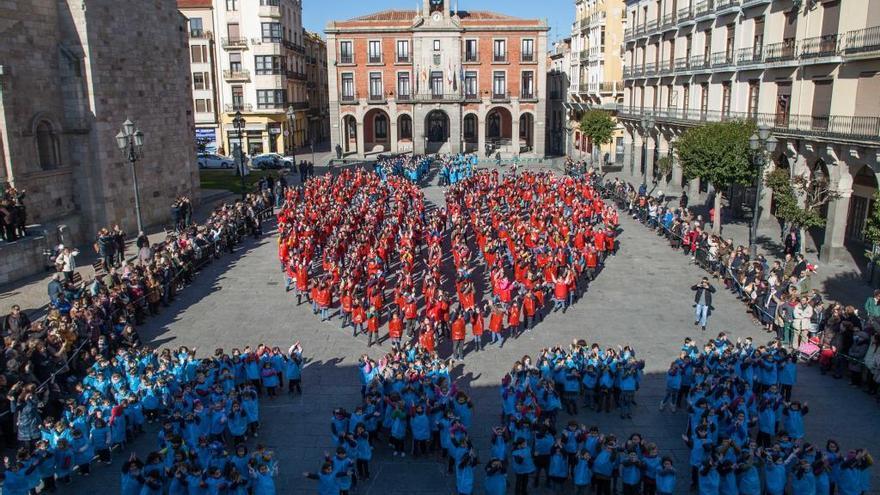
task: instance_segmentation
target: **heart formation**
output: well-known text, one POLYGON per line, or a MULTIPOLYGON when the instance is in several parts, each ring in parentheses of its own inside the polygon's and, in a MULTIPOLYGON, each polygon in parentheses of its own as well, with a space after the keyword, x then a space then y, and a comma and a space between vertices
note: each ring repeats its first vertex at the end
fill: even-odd
POLYGON ((388 338, 398 345, 404 337, 419 337, 418 343, 432 352, 440 335, 451 337, 453 343, 464 340, 469 325, 479 350, 486 320, 493 341, 531 328, 551 309, 565 311, 580 295, 599 270, 607 253, 616 251, 617 211, 597 194, 589 174, 580 178, 560 177, 548 172, 500 175, 497 171, 481 171, 447 189, 444 208, 428 203, 416 184, 397 176, 382 178, 377 174, 358 169, 313 179, 300 189, 290 189, 279 216, 279 257, 287 275, 288 289, 295 290, 299 304, 305 298, 324 321, 339 313, 343 327, 352 326, 354 335, 365 331, 371 344, 380 342, 379 329, 387 326, 388 338))

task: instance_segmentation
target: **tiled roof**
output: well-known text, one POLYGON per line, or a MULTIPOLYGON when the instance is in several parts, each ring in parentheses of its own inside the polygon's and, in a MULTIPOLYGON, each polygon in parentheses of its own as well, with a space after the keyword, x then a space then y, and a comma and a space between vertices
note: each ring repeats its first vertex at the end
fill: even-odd
MULTIPOLYGON (((342 22, 377 21, 409 21, 416 17, 418 11, 412 10, 385 10, 356 17, 342 22)), ((523 20, 518 18, 490 11, 470 11, 460 10, 457 15, 463 20, 523 20)))
POLYGON ((178 8, 212 8, 212 0, 177 0, 178 8))

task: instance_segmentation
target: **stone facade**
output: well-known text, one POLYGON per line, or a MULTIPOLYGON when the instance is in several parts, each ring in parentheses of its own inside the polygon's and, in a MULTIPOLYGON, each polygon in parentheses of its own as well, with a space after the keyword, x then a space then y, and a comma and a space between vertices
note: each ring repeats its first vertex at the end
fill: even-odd
POLYGON ((126 4, 125 9, 111 0, 14 0, 0 4, 0 136, 0 183, 7 182, 27 191, 26 203, 30 223, 38 223, 51 234, 59 223, 69 226, 71 242, 81 244, 91 239, 98 228, 119 222, 130 233, 136 232, 133 184, 129 165, 116 146, 115 136, 128 117, 146 135, 142 158, 137 162, 142 214, 145 225, 162 224, 170 218, 169 204, 177 195, 188 195, 198 201, 198 172, 196 166, 186 26, 174 0, 148 0, 126 4))
POLYGON ((388 10, 343 21, 331 21, 326 28, 328 57, 331 134, 332 144, 347 156, 362 158, 388 152, 442 153, 475 152, 493 154, 497 151, 506 156, 545 156, 547 25, 543 20, 517 18, 493 12, 451 9, 448 0, 424 1, 418 10, 388 10))

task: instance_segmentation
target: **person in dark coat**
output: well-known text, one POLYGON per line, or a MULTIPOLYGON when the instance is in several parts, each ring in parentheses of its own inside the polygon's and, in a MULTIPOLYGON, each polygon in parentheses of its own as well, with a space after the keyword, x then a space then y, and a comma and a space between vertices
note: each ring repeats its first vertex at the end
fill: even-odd
POLYGON ((695 301, 695 325, 700 325, 702 330, 705 332, 712 303, 712 295, 716 290, 709 282, 708 277, 703 277, 699 284, 692 286, 691 290, 695 292, 694 303, 695 301))
POLYGON ((20 306, 16 304, 11 307, 11 312, 0 321, 0 329, 2 332, 3 336, 12 336, 17 340, 21 338, 22 334, 27 331, 31 323, 27 315, 21 311, 20 306))

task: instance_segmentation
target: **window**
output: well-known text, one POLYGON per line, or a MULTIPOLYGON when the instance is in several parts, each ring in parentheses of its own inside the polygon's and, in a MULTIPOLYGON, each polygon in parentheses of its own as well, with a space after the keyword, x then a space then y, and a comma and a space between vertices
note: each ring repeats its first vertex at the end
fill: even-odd
POLYGON ((399 135, 400 140, 412 140, 412 121, 409 115, 404 114, 399 117, 398 129, 399 135))
POLYGON ((244 109, 243 88, 242 86, 231 86, 232 100, 232 106, 234 111, 242 110, 244 109))
POLYGON ((195 99, 195 112, 200 113, 208 113, 212 112, 211 99, 195 99))
POLYGON ((441 44, 440 40, 435 39, 434 41, 433 39, 433 51, 437 52, 441 51, 441 44))
POLYGON ((374 132, 376 140, 383 140, 387 139, 388 135, 388 119, 382 112, 375 117, 374 122, 374 132))
POLYGON ((37 124, 35 131, 35 137, 39 164, 42 169, 47 170, 56 168, 58 164, 57 139, 52 124, 47 121, 42 121, 37 124))
POLYGON ((522 73, 522 78, 521 99, 531 99, 535 98, 534 77, 534 71, 527 71, 522 73))
POLYGON ((192 63, 208 63, 206 46, 202 45, 195 45, 191 47, 191 53, 192 63))
POLYGON ((410 85, 410 75, 407 71, 402 73, 398 73, 397 80, 397 87, 398 99, 408 98, 411 94, 410 85))
POLYGON ((477 117, 473 114, 468 114, 464 119, 464 139, 467 141, 477 141, 477 117))
POLYGON ((477 40, 473 39, 468 39, 470 40, 465 40, 465 62, 478 62, 477 40))
POLYGON ((368 63, 381 63, 382 59, 381 52, 381 41, 369 41, 368 46, 368 63))
POLYGON ((286 102, 286 90, 280 89, 272 89, 268 90, 257 90, 257 108, 283 108, 286 102))
POLYGON ((262 41, 276 43, 281 42, 283 35, 281 24, 276 22, 271 22, 267 23, 261 23, 262 31, 262 41))
POLYGON ((534 39, 523 39, 522 42, 521 60, 524 62, 531 62, 535 61, 534 54, 534 39))
POLYGON ((189 18, 190 36, 196 38, 202 37, 204 33, 203 28, 203 22, 202 18, 198 17, 189 18))
POLYGON ((237 8, 238 0, 226 0, 226 10, 229 11, 234 11, 238 10, 237 8))
POLYGON ((701 104, 700 108, 701 116, 705 116, 708 107, 709 93, 709 83, 701 83, 701 104))
POLYGON ((260 5, 263 6, 280 6, 280 0, 260 0, 260 5))
POLYGON ((198 90, 210 90, 210 83, 209 74, 205 72, 194 72, 193 75, 193 89, 198 90))
POLYGON ((353 56, 352 41, 340 41, 340 63, 347 64, 353 63, 353 56))
POLYGON ((227 34, 229 38, 230 42, 237 42, 241 38, 240 33, 240 27, 238 23, 227 23, 227 34))
POLYGON ((231 72, 242 72, 242 67, 241 54, 239 53, 229 53, 229 68, 231 72))
POLYGON ((371 72, 369 75, 369 95, 371 99, 379 99, 383 98, 382 76, 380 72, 371 72))
POLYGON ((674 93, 673 86, 671 85, 667 85, 666 88, 666 93, 667 97, 666 108, 670 109, 674 109, 675 105, 675 103, 673 97, 674 93))
POLYGON ((502 71, 495 71, 493 74, 493 96, 497 98, 502 98, 506 97, 506 74, 502 71))
POLYGON ((687 113, 689 106, 689 102, 690 96, 689 92, 690 88, 689 84, 684 84, 682 91, 682 108, 684 113, 687 113))
POLYGON ((728 81, 722 83, 722 116, 726 116, 730 113, 731 95, 731 83, 728 81))
POLYGON ((758 107, 760 91, 760 80, 750 80, 749 83, 748 108, 748 115, 752 116, 756 115, 758 111, 758 107))
POLYGON ((341 76, 341 80, 342 100, 352 100, 355 98, 354 83, 354 77, 352 73, 343 73, 341 76))
POLYGON ((465 95, 468 98, 478 98, 477 71, 469 71, 465 73, 464 85, 465 95))
POLYGON ((409 51, 409 40, 397 40, 397 62, 409 62, 410 58, 409 51))
POLYGON ((506 40, 500 39, 498 40, 494 40, 493 45, 493 62, 505 62, 507 58, 506 55, 506 40))
POLYGON ((431 83, 431 89, 432 95, 436 97, 443 95, 443 71, 432 71, 430 83, 431 83))
POLYGON ((277 75, 282 73, 282 57, 278 56, 255 56, 255 71, 257 75, 277 75))
POLYGON ((605 41, 605 26, 601 26, 600 29, 600 45, 599 43, 600 50, 604 51, 605 41))

